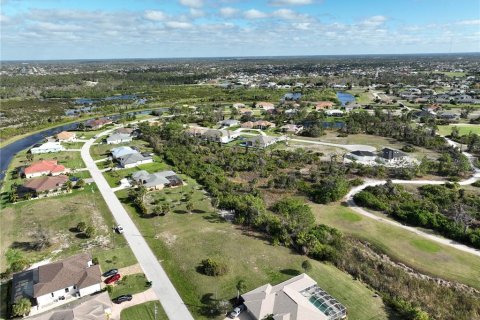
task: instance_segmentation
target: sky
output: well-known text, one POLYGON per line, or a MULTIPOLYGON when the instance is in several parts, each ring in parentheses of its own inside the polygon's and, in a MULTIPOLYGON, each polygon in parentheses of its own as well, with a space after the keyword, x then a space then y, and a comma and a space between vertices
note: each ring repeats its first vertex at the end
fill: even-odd
POLYGON ((1 45, 0 54, 1 61, 10 60, 99 59, 122 58, 211 57, 252 56, 327 55, 480 52, 480 0, 219 0, 0 0, 1 45))

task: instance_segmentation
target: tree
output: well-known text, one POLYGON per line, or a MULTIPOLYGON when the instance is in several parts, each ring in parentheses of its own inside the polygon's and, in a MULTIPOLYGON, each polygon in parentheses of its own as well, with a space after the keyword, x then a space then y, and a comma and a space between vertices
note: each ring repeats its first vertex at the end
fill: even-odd
POLYGON ((167 215, 171 210, 171 208, 170 204, 166 203, 165 203, 161 206, 162 214, 163 215, 167 215))
POLYGON ((242 279, 238 281, 236 285, 237 293, 237 300, 239 299, 240 293, 246 290, 246 281, 242 279))
POLYGON ((86 230, 87 226, 85 222, 82 221, 78 223, 76 227, 76 230, 79 232, 84 232, 86 230))
POLYGON ((35 250, 39 251, 50 246, 51 244, 51 235, 48 229, 43 228, 40 224, 32 233, 31 236, 33 238, 32 242, 32 246, 35 250))
POLYGON ((312 265, 310 261, 308 260, 306 260, 302 262, 301 266, 305 273, 309 272, 312 268, 312 265))
POLYGON ((26 157, 27 161, 32 162, 34 158, 34 155, 32 153, 28 152, 26 155, 26 157))
POLYGON ((84 179, 80 179, 76 182, 75 187, 80 189, 84 187, 85 185, 85 181, 84 179))
POLYGON ((186 204, 186 208, 188 212, 189 211, 191 213, 193 209, 193 205, 192 201, 188 201, 186 204))
POLYGON ((14 316, 17 316, 22 317, 30 313, 31 307, 31 301, 28 299, 26 298, 22 298, 14 304, 12 310, 14 316))
POLYGON ((224 262, 215 260, 216 259, 208 258, 201 261, 200 269, 205 275, 212 276, 220 276, 226 274, 228 271, 228 267, 224 262))
POLYGON ((66 184, 65 185, 67 191, 70 192, 72 189, 73 185, 71 180, 67 180, 66 184))
POLYGON ((95 227, 91 226, 88 226, 85 230, 85 235, 87 238, 91 238, 95 235, 96 231, 95 227))
POLYGON ((16 191, 17 190, 12 190, 9 195, 9 201, 12 203, 16 203, 18 200, 18 195, 16 191))

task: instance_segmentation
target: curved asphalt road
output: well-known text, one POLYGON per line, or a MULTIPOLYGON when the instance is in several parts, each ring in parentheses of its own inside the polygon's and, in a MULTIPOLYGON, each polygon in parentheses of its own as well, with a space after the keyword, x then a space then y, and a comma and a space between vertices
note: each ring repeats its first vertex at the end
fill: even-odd
MULTIPOLYGON (((96 165, 90 154, 89 150, 95 139, 92 139, 85 143, 81 150, 81 156, 93 179, 97 185, 104 199, 118 224, 124 228, 124 235, 129 245, 148 279, 152 281, 152 288, 163 307, 169 319, 180 320, 193 320, 193 318, 165 272, 143 237, 135 225, 96 165)), ((102 133, 103 136, 113 130, 109 130, 102 133)))

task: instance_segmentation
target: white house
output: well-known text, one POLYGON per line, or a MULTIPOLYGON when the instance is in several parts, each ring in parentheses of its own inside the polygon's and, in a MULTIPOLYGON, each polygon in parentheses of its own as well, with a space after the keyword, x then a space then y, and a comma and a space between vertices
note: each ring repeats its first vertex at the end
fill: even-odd
POLYGON ((121 146, 123 147, 114 148, 110 150, 113 158, 116 159, 132 153, 136 153, 139 151, 137 151, 132 148, 128 146, 121 146))
POLYGON ((250 138, 245 141, 245 146, 249 147, 260 148, 265 148, 278 142, 287 140, 287 136, 276 136, 278 137, 271 136, 267 136, 260 135, 250 138))
POLYGON ((47 142, 45 143, 40 145, 36 145, 30 149, 30 153, 34 154, 51 153, 64 151, 66 149, 58 142, 47 142))
POLYGON ((142 154, 141 153, 136 151, 135 153, 130 153, 123 156, 116 158, 122 168, 132 168, 142 164, 152 163, 153 162, 153 158, 151 156, 142 154))
POLYGON ((240 122, 237 120, 231 119, 228 119, 220 121, 217 123, 222 126, 228 127, 232 127, 240 125, 240 122))
POLYGON ((206 139, 206 140, 219 142, 224 143, 228 143, 234 140, 239 137, 240 133, 228 130, 222 130, 210 129, 203 133, 202 137, 206 139))
POLYGON ((12 284, 12 304, 24 297, 33 301, 33 307, 37 310, 56 304, 62 304, 67 301, 92 294, 101 290, 101 271, 99 265, 93 265, 91 255, 87 253, 82 253, 60 261, 40 266, 34 269, 29 270, 14 274, 12 284))
POLYGON ((106 140, 106 143, 109 144, 118 144, 132 141, 132 136, 131 138, 130 134, 120 133, 113 133, 115 134, 111 134, 106 140))
POLYGON ((327 116, 343 117, 342 116, 344 115, 344 111, 337 109, 333 109, 331 110, 326 110, 324 111, 327 116))

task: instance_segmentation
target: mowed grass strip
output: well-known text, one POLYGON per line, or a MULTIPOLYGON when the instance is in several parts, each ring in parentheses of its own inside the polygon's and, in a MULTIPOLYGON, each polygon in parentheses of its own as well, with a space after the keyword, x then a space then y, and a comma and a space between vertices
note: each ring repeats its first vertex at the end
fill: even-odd
POLYGON ((403 263, 423 273, 466 284, 480 290, 480 279, 479 275, 480 265, 480 257, 428 240, 409 231, 378 221, 362 216, 354 211, 339 204, 323 205, 310 203, 318 222, 333 226, 346 234, 350 234, 366 240, 395 260, 403 263), (356 215, 359 219, 351 217, 356 215))
POLYGON ((147 279, 143 273, 138 274, 122 275, 122 278, 113 285, 112 285, 108 295, 113 299, 121 295, 131 294, 131 295, 142 292, 148 289, 147 283, 147 279))
POLYGON ((155 320, 153 319, 160 320, 169 320, 166 314, 161 305, 158 301, 152 301, 130 307, 123 310, 122 311, 120 316, 121 320, 155 320), (157 315, 155 318, 155 307, 157 311, 157 315))
MULTIPOLYGON (((301 272, 301 263, 307 258, 285 247, 273 246, 260 234, 226 222, 211 210, 207 196, 198 187, 193 180, 188 179, 188 185, 181 188, 158 191, 148 195, 146 199, 158 199, 169 202, 172 206, 172 211, 165 216, 141 218, 127 200, 128 190, 122 190, 117 193, 148 243, 158 258, 184 301, 196 319, 210 319, 209 308, 204 302, 211 299, 230 300, 236 296, 236 283, 242 279, 246 281, 247 291, 268 283, 274 284, 288 279, 301 272), (229 269, 228 274, 218 277, 205 276, 197 271, 200 261, 209 257, 227 262, 229 269), (185 208, 184 195, 189 192, 193 190, 194 214, 189 214, 185 208)), ((352 319, 390 319, 387 310, 381 299, 374 297, 374 293, 362 283, 353 279, 347 274, 330 265, 311 260, 313 267, 309 274, 317 281, 319 285, 346 306, 352 319)))

